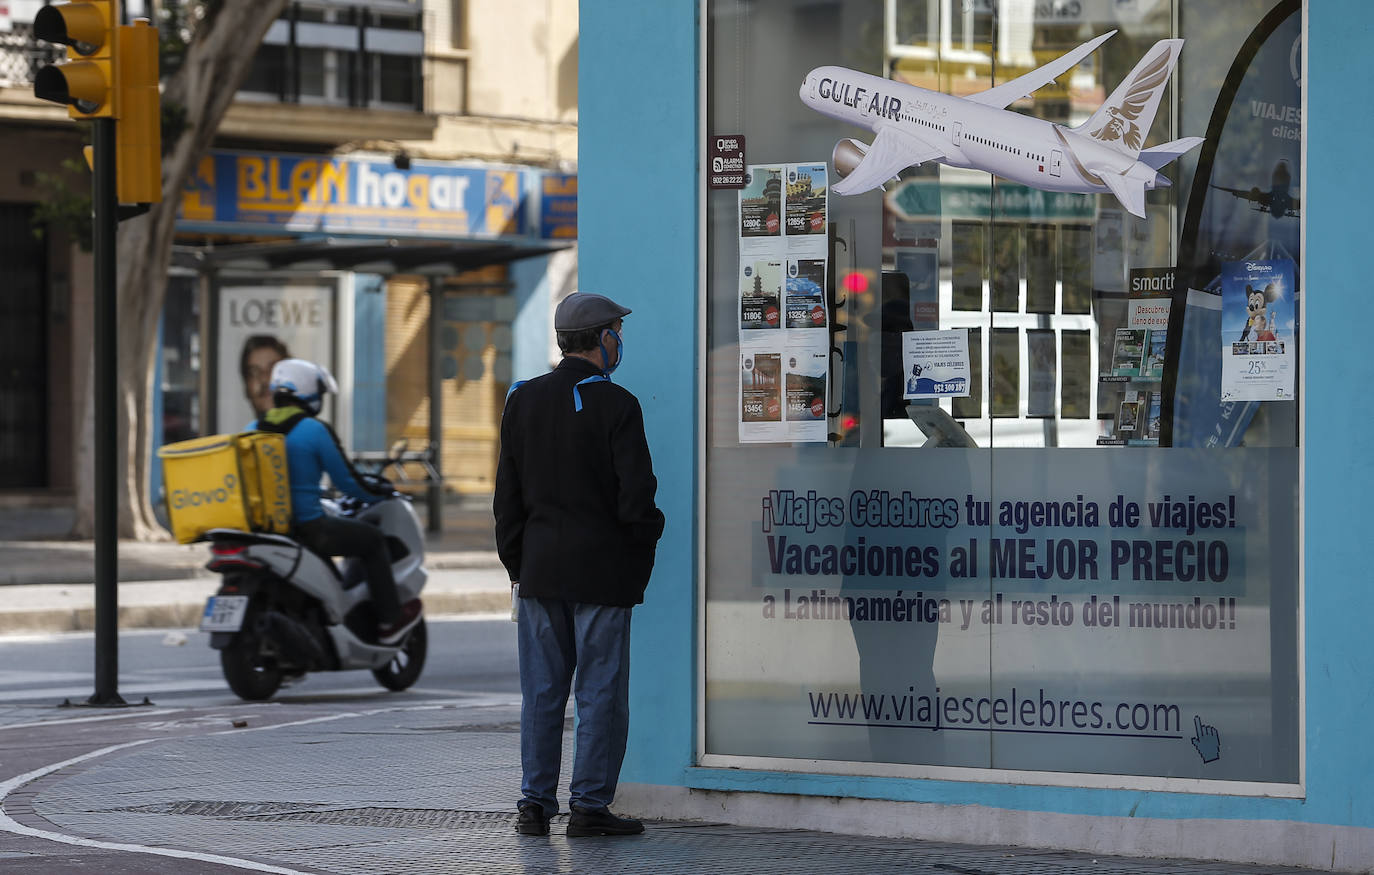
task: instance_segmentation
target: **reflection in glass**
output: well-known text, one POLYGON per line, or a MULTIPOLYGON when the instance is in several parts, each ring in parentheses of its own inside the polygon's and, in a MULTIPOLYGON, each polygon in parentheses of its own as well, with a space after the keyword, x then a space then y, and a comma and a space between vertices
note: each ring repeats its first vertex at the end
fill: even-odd
POLYGON ((993 249, 991 280, 992 310, 1000 312, 1017 312, 1019 308, 1020 262, 1020 226, 1013 222, 994 222, 992 231, 993 249))
POLYGON ((1091 331, 1068 330, 1061 333, 1062 353, 1061 401, 1060 414, 1062 418, 1085 419, 1091 416, 1091 392, 1095 380, 1091 370, 1091 331))
POLYGON ((992 330, 990 356, 991 360, 990 385, 991 406, 990 413, 991 417, 1016 417, 1019 412, 1020 356, 1018 329, 997 328, 992 330))
POLYGON ((1046 224, 1029 224, 1026 229, 1027 247, 1027 313, 1055 313, 1055 291, 1054 226, 1046 224))
POLYGON ((983 415, 982 395, 983 379, 983 361, 982 328, 969 328, 968 333, 968 347, 970 355, 970 394, 966 397, 957 397, 952 399, 952 414, 957 419, 981 419, 983 415))
POLYGON ((952 306, 954 310, 979 311, 983 306, 983 286, 986 227, 982 222, 954 221, 951 228, 952 236, 952 306))
POLYGON ((1053 418, 1055 414, 1055 401, 1057 377, 1057 355, 1054 331, 1041 329, 1027 331, 1028 386, 1027 417, 1053 418))
POLYGON ((1063 225, 1060 230, 1061 312, 1068 314, 1089 314, 1091 309, 1092 251, 1092 229, 1090 225, 1063 225))

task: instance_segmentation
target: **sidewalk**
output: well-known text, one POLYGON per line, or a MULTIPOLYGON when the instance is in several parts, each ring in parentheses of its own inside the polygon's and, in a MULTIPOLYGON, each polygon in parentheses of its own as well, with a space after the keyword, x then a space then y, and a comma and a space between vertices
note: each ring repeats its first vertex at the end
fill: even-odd
MULTIPOLYGON (((268 728, 260 715, 247 718, 247 727, 212 734, 162 739, 114 750, 23 783, 1 801, 5 813, 24 827, 79 840, 115 841, 125 848, 160 849, 182 855, 186 870, 228 858, 262 871, 353 873, 488 873, 617 872, 728 875, 732 873, 910 873, 993 875, 1179 875, 1275 875, 1300 869, 1193 861, 1124 858, 1053 850, 976 846, 826 833, 802 828, 783 830, 724 824, 650 821, 641 837, 568 839, 566 813, 554 819, 549 837, 518 836, 512 829, 519 784, 518 701, 494 696, 312 719, 268 728)), ((559 797, 566 811, 569 740, 565 740, 564 778, 559 797)))
MULTIPOLYGON (((94 542, 66 538, 72 519, 71 509, 59 506, 26 507, 0 506, 0 634, 15 632, 68 631, 90 630, 94 624, 94 542)), ((444 507, 444 532, 426 535, 426 565, 431 577, 422 597, 430 614, 509 610, 509 583, 495 553, 489 496, 452 497, 444 507)), ((206 599, 217 588, 219 577, 203 569, 209 553, 206 544, 121 541, 118 548, 119 622, 122 628, 191 626, 197 624, 206 599)), ((426 510, 420 505, 417 510, 423 522, 426 510)))

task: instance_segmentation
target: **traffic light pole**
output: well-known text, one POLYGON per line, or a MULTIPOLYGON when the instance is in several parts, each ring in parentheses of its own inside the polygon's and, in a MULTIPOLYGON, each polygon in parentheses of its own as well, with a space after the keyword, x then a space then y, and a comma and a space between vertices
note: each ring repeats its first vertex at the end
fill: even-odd
POLYGON ((116 160, 116 120, 112 118, 93 119, 93 169, 94 343, 92 376, 94 400, 95 670, 95 690, 87 704, 97 706, 122 706, 127 704, 118 694, 117 501, 117 395, 118 391, 116 234, 117 228, 116 160))

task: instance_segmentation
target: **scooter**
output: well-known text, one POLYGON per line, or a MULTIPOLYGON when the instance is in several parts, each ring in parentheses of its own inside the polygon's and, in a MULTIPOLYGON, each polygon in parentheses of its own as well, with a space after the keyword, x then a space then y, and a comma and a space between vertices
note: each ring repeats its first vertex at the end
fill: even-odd
MULTIPOLYGON (((207 569, 223 575, 221 586, 206 604, 199 629, 210 634, 210 647, 220 651, 222 672, 231 690, 245 701, 269 700, 284 683, 309 672, 369 669, 383 688, 399 692, 418 681, 427 655, 427 632, 423 618, 398 645, 388 646, 377 643, 377 619, 369 598, 363 562, 350 558, 339 567, 331 557, 318 555, 289 536, 220 528, 207 531, 211 554, 207 569)), ((408 498, 393 491, 390 497, 362 508, 351 501, 322 500, 327 511, 379 526, 385 534, 401 603, 417 597, 429 577, 424 567, 424 545, 420 524, 408 498)))

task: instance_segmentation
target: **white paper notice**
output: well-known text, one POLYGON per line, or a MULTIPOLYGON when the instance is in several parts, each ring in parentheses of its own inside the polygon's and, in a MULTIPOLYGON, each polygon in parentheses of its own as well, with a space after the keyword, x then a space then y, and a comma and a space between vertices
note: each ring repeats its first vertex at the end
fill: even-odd
POLYGON ((902 348, 904 399, 915 399, 969 396, 971 383, 967 328, 935 331, 911 331, 902 333, 902 348))

